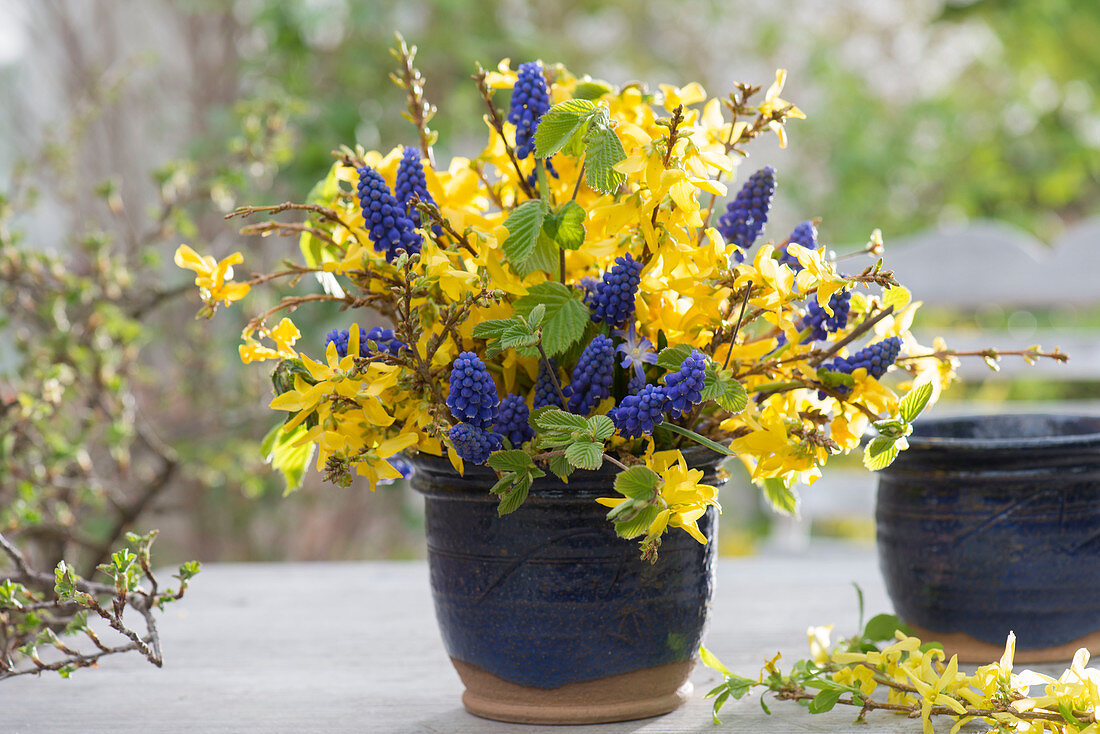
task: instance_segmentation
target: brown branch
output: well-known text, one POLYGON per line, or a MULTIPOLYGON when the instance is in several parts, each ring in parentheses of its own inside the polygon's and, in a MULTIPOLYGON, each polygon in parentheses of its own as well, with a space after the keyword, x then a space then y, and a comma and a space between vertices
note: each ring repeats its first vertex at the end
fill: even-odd
POLYGON ((523 173, 512 147, 508 142, 504 132, 504 123, 499 111, 492 102, 492 93, 486 81, 487 71, 478 64, 477 73, 471 77, 477 82, 478 92, 488 108, 488 117, 490 125, 499 135, 508 156, 516 173, 518 184, 520 188, 528 198, 533 199, 537 198, 537 194, 528 183, 526 177, 523 173))
POLYGON ((397 47, 391 50, 391 54, 401 63, 400 76, 392 74, 390 76, 399 86, 405 90, 409 117, 417 129, 421 151, 434 170, 435 164, 432 148, 433 132, 428 128, 427 124, 435 114, 436 108, 425 100, 424 93, 424 78, 420 71, 413 64, 417 50, 416 45, 409 47, 400 33, 395 33, 397 47))
POLYGON ((291 223, 272 221, 247 225, 240 230, 241 235, 256 235, 263 236, 267 233, 273 232, 285 237, 295 236, 296 234, 307 233, 324 240, 340 251, 346 254, 347 247, 339 243, 327 232, 304 223, 291 223))
POLYGON ((250 206, 240 207, 224 216, 226 220, 236 217, 246 217, 259 213, 265 213, 272 215, 291 210, 308 211, 318 214, 327 219, 339 224, 351 232, 351 228, 342 218, 339 213, 329 207, 313 204, 302 204, 291 202, 284 202, 283 204, 266 206, 250 206))

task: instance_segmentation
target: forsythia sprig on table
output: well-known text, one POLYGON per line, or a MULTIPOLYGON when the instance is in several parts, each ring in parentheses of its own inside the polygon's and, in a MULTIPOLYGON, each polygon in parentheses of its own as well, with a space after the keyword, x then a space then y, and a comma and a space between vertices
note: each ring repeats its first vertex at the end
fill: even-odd
POLYGON ((859 634, 830 646, 831 625, 808 629, 811 657, 797 662, 784 674, 778 665, 779 655, 768 661, 756 679, 735 675, 707 649, 701 649, 703 663, 722 674, 725 680, 706 695, 714 698, 714 720, 729 698, 740 699, 756 686, 774 692, 776 700, 789 700, 806 704, 810 713, 830 712, 837 704, 858 707, 857 722, 863 722, 869 711, 883 710, 920 718, 924 734, 933 733, 932 716, 946 716, 955 720, 950 733, 955 734, 967 722, 980 721, 995 727, 988 731, 1036 734, 1098 734, 1097 712, 1100 701, 1100 670, 1087 667, 1090 653, 1084 647, 1075 653, 1070 667, 1056 677, 1029 670, 1014 672, 1015 636, 1009 633, 1003 655, 998 662, 978 667, 971 673, 960 670, 956 655, 948 659, 939 643, 922 641, 894 616, 883 614, 872 618, 859 634))
MULTIPOLYGON (((237 253, 219 262, 181 247, 176 262, 197 272, 206 316, 264 282, 317 283, 305 293, 287 296, 246 324, 239 353, 244 362, 275 360, 273 408, 288 415, 269 435, 264 450, 294 485, 313 452, 326 479, 345 486, 355 473, 374 485, 400 476, 407 453, 448 454, 458 472, 466 462, 487 463, 498 472, 502 514, 520 507, 534 478, 614 463, 621 469, 609 516, 623 537, 640 537, 650 558, 669 525, 683 528, 705 542, 694 522, 717 498, 682 458, 681 448, 694 442, 740 459, 778 507, 793 511, 795 482, 813 483, 830 454, 852 450, 872 422, 883 432, 872 458, 880 466, 903 447, 911 419, 954 375, 955 353, 922 348, 908 331, 918 305, 878 261, 853 274, 843 274, 808 220, 790 234, 758 245, 778 178, 770 167, 746 177, 738 170, 748 144, 770 131, 786 144, 785 123, 804 115, 781 97, 783 70, 768 89, 739 83, 727 98, 708 98, 700 84, 618 87, 537 62, 479 70, 474 79, 485 103, 488 144, 478 156, 436 165, 422 80, 412 65, 414 51, 401 42, 396 54, 419 144, 384 152, 344 149, 306 202, 240 209, 231 216, 300 212, 305 221, 249 224, 244 233, 297 235, 302 257, 279 270, 234 283, 229 265, 241 262, 237 253), (311 301, 373 310, 393 326, 362 331, 354 322, 324 339, 302 335, 285 314, 311 301), (880 381, 892 369, 923 386, 901 415, 899 395, 880 381), (738 177, 748 180, 722 214, 716 201, 738 177), (511 92, 508 115, 496 108, 496 96, 511 92)), ((883 251, 877 232, 861 255, 883 251)))

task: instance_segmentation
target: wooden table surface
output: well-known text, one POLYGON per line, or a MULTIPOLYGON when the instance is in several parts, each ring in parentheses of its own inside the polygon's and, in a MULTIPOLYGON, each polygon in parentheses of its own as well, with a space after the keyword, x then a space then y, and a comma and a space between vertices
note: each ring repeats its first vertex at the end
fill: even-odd
MULTIPOLYGON (((5 734, 72 732, 193 732, 207 734, 238 732, 505 733, 612 734, 674 732, 854 732, 921 732, 920 722, 884 713, 870 716, 870 726, 853 726, 854 710, 845 707, 814 717, 793 703, 771 702, 772 716, 764 715, 756 693, 723 709, 724 726, 714 727, 705 693, 719 678, 701 666, 693 676, 696 694, 690 703, 671 715, 637 722, 565 728, 512 725, 483 720, 467 714, 460 705, 461 684, 449 663, 436 628, 424 561, 354 563, 210 565, 198 576, 184 601, 168 608, 160 622, 166 663, 160 671, 134 655, 105 659, 98 670, 81 670, 67 681, 54 674, 0 682, 0 730, 5 734)), ((778 650, 789 663, 807 654, 806 630, 809 625, 836 623, 838 632, 848 633, 856 626, 857 609, 853 581, 864 589, 868 615, 889 609, 873 547, 813 544, 803 553, 764 552, 754 557, 721 559, 707 646, 735 671, 752 676, 778 650)), ((983 731, 984 727, 969 724, 964 731, 983 731)), ((948 732, 947 720, 935 729, 948 732)))

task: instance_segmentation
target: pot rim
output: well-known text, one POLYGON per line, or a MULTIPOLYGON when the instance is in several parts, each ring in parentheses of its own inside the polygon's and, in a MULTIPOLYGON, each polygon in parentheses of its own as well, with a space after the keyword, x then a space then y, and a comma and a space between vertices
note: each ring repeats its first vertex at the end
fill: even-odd
POLYGON ((1033 450, 1039 449, 1092 448, 1100 449, 1100 415, 1087 413, 1008 413, 968 414, 930 418, 916 421, 914 433, 908 437, 909 451, 934 450, 950 450, 958 452, 1033 450), (1095 430, 1057 435, 1029 436, 1015 436, 1003 438, 963 437, 944 435, 923 435, 949 425, 970 422, 1008 421, 1021 420, 1044 421, 1059 425, 1078 422, 1095 425, 1095 430))

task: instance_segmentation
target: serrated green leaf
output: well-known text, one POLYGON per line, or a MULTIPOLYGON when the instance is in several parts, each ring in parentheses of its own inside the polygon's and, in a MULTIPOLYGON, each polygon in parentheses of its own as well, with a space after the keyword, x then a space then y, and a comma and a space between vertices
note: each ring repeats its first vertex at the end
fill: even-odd
POLYGON ((906 421, 911 422, 915 420, 925 408, 931 399, 935 388, 929 379, 913 386, 899 402, 899 414, 906 421))
POLYGON ((609 127, 601 127, 591 126, 585 141, 585 180, 590 187, 605 194, 611 194, 617 191, 625 180, 625 176, 613 167, 626 158, 625 151, 616 133, 609 127))
POLYGON ((538 328, 544 318, 546 310, 545 304, 537 304, 527 316, 527 320, 528 326, 532 329, 538 328))
POLYGON ((563 481, 566 481, 575 468, 563 454, 550 458, 549 465, 550 470, 563 481))
POLYGON ((578 441, 566 447, 565 454, 566 459, 577 468, 591 470, 599 469, 603 462, 603 444, 589 441, 578 441))
POLYGON ((717 398, 717 402, 722 408, 731 413, 738 413, 745 409, 748 403, 748 395, 742 384, 736 380, 730 379, 724 383, 725 392, 717 398))
POLYGON ((541 271, 550 274, 557 274, 559 267, 559 258, 560 248, 557 243, 544 232, 540 230, 534 249, 527 260, 521 264, 513 264, 513 268, 520 276, 525 277, 534 271, 541 271))
POLYGON ((614 87, 610 84, 602 80, 587 80, 578 83, 574 88, 573 95, 575 99, 595 100, 604 95, 614 91, 614 87))
POLYGON ((609 438, 615 432, 615 426, 613 421, 605 415, 596 415, 587 419, 588 427, 590 435, 597 441, 604 441, 609 438))
POLYGON ((585 417, 570 413, 557 408, 551 408, 537 417, 537 428, 544 431, 552 431, 570 433, 574 431, 585 431, 588 427, 588 423, 585 417))
POLYGON ((670 371, 674 371, 679 369, 686 358, 691 354, 693 347, 688 344, 680 344, 663 349, 658 355, 657 360, 658 366, 670 371))
POLYGON ((882 469, 892 464, 899 452, 896 439, 880 436, 871 440, 865 449, 863 460, 864 466, 873 471, 882 469))
POLYGON ((810 702, 808 708, 809 712, 814 714, 826 712, 834 708, 843 692, 842 688, 821 690, 810 702))
POLYGON ((547 216, 543 225, 543 231, 563 249, 570 250, 577 250, 583 245, 586 232, 584 225, 586 217, 586 211, 574 201, 569 201, 557 211, 547 216))
POLYGON ((507 349, 533 346, 537 344, 539 340, 538 335, 531 332, 529 328, 517 323, 513 323, 508 326, 500 337, 500 344, 502 348, 507 349))
POLYGON ((507 494, 503 495, 498 506, 498 516, 502 516, 510 513, 518 509, 527 498, 532 482, 531 474, 526 474, 518 475, 513 487, 507 494))
POLYGON ((588 99, 569 99, 554 105, 540 118, 534 137, 535 148, 534 152, 535 158, 548 158, 563 148, 581 128, 589 121, 596 110, 596 105, 588 99))
POLYGON ((579 292, 555 281, 545 281, 529 288, 528 293, 517 300, 514 305, 517 312, 526 316, 539 304, 545 305, 546 313, 542 325, 542 341, 544 349, 550 357, 564 353, 571 345, 581 339, 590 320, 590 312, 581 299, 579 292))
POLYGON ((617 474, 614 483, 615 491, 629 498, 647 500, 653 498, 656 492, 660 478, 653 470, 643 466, 634 466, 617 474))
POLYGON ((487 462, 490 467, 498 471, 503 472, 513 471, 518 472, 523 472, 534 465, 530 455, 521 450, 503 450, 492 453, 487 462))
POLYGON ((546 208, 541 200, 531 200, 522 204, 510 213, 504 224, 509 233, 502 246, 508 260, 517 271, 524 266, 534 253, 546 214, 546 208))
POLYGON ((621 521, 615 523, 615 528, 616 532, 620 537, 628 539, 635 538, 646 532, 659 513, 658 507, 650 505, 643 509, 634 517, 629 520, 621 521))
POLYGON ((475 325, 473 331, 473 337, 485 339, 494 338, 499 338, 506 327, 515 322, 511 319, 496 319, 483 321, 475 325))
POLYGON ((795 515, 797 511, 797 496, 782 478, 766 478, 763 482, 763 488, 764 494, 774 509, 783 514, 795 515))

